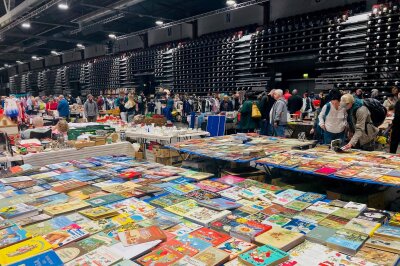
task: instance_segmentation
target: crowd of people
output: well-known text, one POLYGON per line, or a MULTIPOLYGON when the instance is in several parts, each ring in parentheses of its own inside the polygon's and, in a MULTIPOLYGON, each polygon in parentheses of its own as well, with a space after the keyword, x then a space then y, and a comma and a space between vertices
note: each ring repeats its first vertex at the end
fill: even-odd
POLYGON ((382 99, 377 99, 380 95, 379 90, 372 90, 368 96, 360 88, 353 93, 337 90, 331 90, 326 96, 322 92, 318 95, 311 95, 304 93, 302 98, 295 89, 290 94, 289 90, 274 89, 261 96, 256 94, 248 93, 240 109, 240 119, 238 127, 239 132, 254 132, 259 130, 260 134, 265 135, 284 137, 289 119, 307 118, 314 119, 314 125, 310 133, 322 144, 331 144, 332 140, 339 139, 342 143, 342 149, 358 148, 366 150, 373 150, 375 146, 375 141, 379 131, 378 126, 373 119, 383 113, 379 108, 385 109, 384 117, 387 113, 394 116, 393 122, 387 132, 391 131, 390 138, 390 153, 396 153, 400 139, 400 110, 399 91, 397 87, 393 87, 391 94, 387 95, 382 99), (261 113, 258 117, 257 109, 261 113))

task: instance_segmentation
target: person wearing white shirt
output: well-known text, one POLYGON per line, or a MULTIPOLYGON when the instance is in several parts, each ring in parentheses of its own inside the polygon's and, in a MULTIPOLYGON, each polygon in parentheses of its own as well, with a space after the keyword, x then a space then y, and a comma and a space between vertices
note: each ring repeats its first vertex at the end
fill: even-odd
POLYGON ((345 108, 340 107, 340 103, 341 93, 337 90, 331 90, 328 97, 331 101, 324 105, 318 117, 319 121, 319 125, 323 131, 324 139, 324 144, 330 144, 332 140, 339 139, 344 143, 345 136, 345 132, 347 125, 347 112, 345 108))

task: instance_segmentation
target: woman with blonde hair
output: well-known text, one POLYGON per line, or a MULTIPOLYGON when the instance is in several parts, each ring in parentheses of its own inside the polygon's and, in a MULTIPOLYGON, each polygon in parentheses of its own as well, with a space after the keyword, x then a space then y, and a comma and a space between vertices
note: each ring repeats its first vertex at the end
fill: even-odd
POLYGON ((132 121, 135 114, 136 107, 136 103, 135 98, 133 94, 129 94, 128 97, 128 101, 126 102, 124 107, 125 107, 127 114, 127 121, 130 122, 132 121))

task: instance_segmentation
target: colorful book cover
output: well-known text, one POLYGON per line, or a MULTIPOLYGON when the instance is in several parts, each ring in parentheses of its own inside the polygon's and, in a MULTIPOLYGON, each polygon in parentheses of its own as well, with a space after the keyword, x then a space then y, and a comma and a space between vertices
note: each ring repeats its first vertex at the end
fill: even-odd
POLYGON ((118 194, 114 194, 112 193, 110 194, 109 194, 85 200, 85 201, 93 207, 96 207, 108 204, 115 202, 120 201, 125 199, 126 198, 118 194))
POLYGON ((46 251, 50 250, 52 247, 42 236, 38 236, 7 247, 0 250, 0 265, 6 265, 30 258, 46 251))
POLYGON ((273 204, 272 206, 268 207, 261 211, 264 213, 270 216, 275 214, 279 214, 284 212, 285 211, 285 207, 282 206, 277 204, 273 204))
POLYGON ((141 186, 134 183, 130 181, 127 182, 114 184, 103 187, 102 186, 102 190, 112 193, 118 193, 122 192, 127 191, 141 187, 141 186))
POLYGON ((217 248, 224 251, 230 255, 230 260, 234 259, 235 258, 239 255, 247 251, 256 247, 256 245, 252 243, 244 241, 240 239, 236 238, 232 238, 217 246, 217 248))
POLYGON ((89 235, 89 233, 82 229, 79 225, 75 224, 72 224, 67 226, 49 233, 43 236, 52 246, 55 249, 62 246, 85 237, 89 235))
POLYGON ((209 247, 196 255, 193 258, 202 262, 207 265, 221 265, 229 260, 229 254, 217 248, 213 247, 209 247))
POLYGON ((198 238, 194 237, 189 234, 185 234, 187 235, 177 236, 176 239, 186 245, 190 245, 191 247, 196 249, 200 251, 202 251, 213 245, 211 243, 198 238))
POLYGON ((350 230, 369 235, 370 236, 372 236, 374 233, 381 225, 382 224, 378 223, 362 219, 356 218, 354 218, 348 222, 345 226, 344 228, 350 230))
POLYGON ((321 244, 325 245, 327 239, 335 234, 337 230, 335 229, 323 226, 318 226, 313 229, 306 234, 306 239, 312 242, 321 244))
POLYGON ((88 182, 83 182, 71 179, 70 180, 62 181, 53 184, 52 190, 58 192, 58 193, 67 192, 90 184, 86 183, 88 182))
POLYGON ((200 261, 188 256, 185 256, 176 262, 171 265, 173 266, 207 266, 206 264, 200 261))
POLYGON ((384 224, 390 220, 390 214, 387 212, 383 210, 368 208, 366 210, 362 211, 360 215, 356 218, 358 218, 375 222, 382 224, 384 224))
POLYGON ((200 251, 196 249, 175 239, 171 239, 159 245, 160 248, 167 247, 176 251, 180 253, 184 256, 189 256, 191 257, 195 255, 200 251))
POLYGON ((390 219, 389 224, 393 226, 400 226, 400 212, 396 212, 398 213, 393 214, 390 219))
POLYGON ((181 236, 187 234, 188 234, 196 230, 201 228, 202 226, 187 220, 183 219, 182 218, 181 223, 180 223, 170 228, 166 229, 166 231, 172 234, 177 236, 181 236))
POLYGON ((301 211, 305 209, 311 205, 311 203, 304 202, 295 200, 285 205, 286 208, 292 209, 297 211, 301 211))
POLYGON ((43 209, 44 207, 61 204, 67 203, 71 198, 67 195, 62 193, 61 194, 57 194, 44 197, 35 199, 35 200, 26 203, 26 204, 34 207, 43 209))
POLYGON ((331 214, 339 210, 340 210, 340 208, 333 206, 330 205, 326 202, 321 201, 317 201, 306 209, 316 211, 328 214, 331 214))
POLYGON ((199 188, 213 192, 217 192, 230 188, 231 186, 229 185, 214 181, 208 180, 204 180, 197 183, 197 187, 199 187, 199 188))
POLYGON ((227 210, 219 211, 217 211, 202 207, 198 207, 198 208, 188 212, 184 215, 183 216, 188 219, 195 222, 205 226, 207 226, 212 222, 222 218, 230 214, 231 212, 227 210))
POLYGON ((261 245, 265 245, 267 244, 280 249, 284 250, 288 250, 291 248, 304 241, 305 237, 303 234, 291 231, 283 228, 277 227, 273 227, 273 228, 255 238, 256 243, 260 244, 261 245))
POLYGON ((184 184, 177 184, 163 188, 167 191, 175 194, 182 195, 183 195, 196 190, 200 188, 198 186, 191 183, 186 183, 184 184))
POLYGON ((215 180, 218 182, 223 183, 229 185, 233 185, 237 183, 243 182, 243 181, 247 179, 238 176, 228 175, 227 175, 215 180))
POLYGON ((166 241, 167 237, 163 231, 159 227, 155 226, 149 226, 151 227, 129 230, 121 232, 118 232, 118 236, 120 240, 124 246, 128 246, 138 244, 159 240, 166 241))
POLYGON ((241 190, 242 192, 243 188, 235 186, 219 192, 219 193, 221 196, 222 197, 233 200, 235 200, 237 201, 242 199, 241 194, 241 190))
POLYGON ((245 219, 240 218, 236 220, 240 223, 240 224, 234 227, 230 230, 231 235, 237 238, 240 238, 249 242, 255 241, 254 240, 254 238, 259 235, 271 229, 273 227, 272 226, 245 219))
POLYGON ((45 213, 52 216, 58 215, 74 211, 85 208, 90 206, 89 204, 83 201, 73 201, 62 204, 54 205, 43 208, 44 213, 45 213))
POLYGON ((9 227, 0 230, 0 248, 4 248, 5 247, 22 241, 28 238, 29 238, 29 234, 27 234, 27 232, 16 225, 9 227))
POLYGON ((287 224, 291 221, 291 218, 289 218, 279 214, 276 214, 272 215, 263 222, 263 223, 272 225, 276 225, 283 226, 287 224))
POLYGON ((305 235, 307 234, 317 226, 315 224, 300 220, 296 219, 292 219, 291 221, 283 226, 282 227, 291 231, 301 233, 305 235))
POLYGON ((236 209, 242 206, 244 206, 243 205, 236 202, 221 198, 214 198, 216 199, 203 200, 199 200, 198 203, 199 205, 207 207, 211 209, 218 210, 225 210, 236 209))
POLYGON ((202 189, 198 189, 198 190, 193 191, 186 194, 185 196, 189 198, 191 198, 195 200, 208 200, 217 198, 221 197, 221 195, 217 193, 202 189))
POLYGON ((337 216, 347 219, 352 219, 356 217, 360 214, 360 211, 352 209, 348 209, 340 208, 339 209, 332 213, 330 214, 337 216))
POLYGON ((183 201, 173 205, 166 207, 165 206, 165 210, 174 213, 178 215, 183 216, 188 213, 188 212, 197 208, 198 208, 198 205, 196 201, 192 199, 188 199, 190 200, 183 201))
POLYGON ((34 236, 40 236, 45 235, 51 232, 62 228, 72 224, 75 223, 71 220, 64 216, 59 216, 48 220, 30 225, 29 225, 23 228, 31 235, 34 236))
POLYGON ((246 217, 246 219, 254 221, 261 223, 263 222, 270 217, 270 216, 262 212, 257 212, 259 213, 252 214, 246 217))
POLYGON ((42 266, 40 265, 53 266, 58 266, 63 265, 63 263, 59 257, 54 251, 50 250, 45 252, 29 258, 23 260, 10 265, 8 266, 12 266, 35 265, 42 266))
POLYGON ((297 198, 295 199, 298 201, 300 201, 313 204, 314 203, 318 201, 320 201, 326 198, 326 195, 320 194, 318 193, 308 192, 304 194, 297 198))
POLYGON ((115 216, 119 215, 118 214, 118 212, 114 209, 109 208, 102 206, 98 207, 97 207, 85 209, 81 211, 79 211, 79 213, 91 219, 95 220, 103 218, 107 218, 115 216))
POLYGON ((129 198, 124 200, 108 204, 104 207, 107 207, 111 209, 114 209, 121 213, 125 213, 138 214, 146 215, 154 213, 156 208, 153 206, 139 199, 133 198, 129 198))
POLYGON ((366 204, 358 203, 350 201, 350 202, 347 203, 344 207, 345 209, 358 210, 356 211, 361 212, 365 210, 366 208, 367 210, 367 206, 366 204))
MULTIPOLYGON (((223 218, 210 223, 210 228, 217 231, 222 232, 229 234, 234 227, 239 225, 241 224, 238 219, 239 219, 239 217, 235 215, 232 214, 227 216, 223 218)), ((244 219, 240 221, 245 221, 245 219, 244 219)))
POLYGON ((126 247, 120 242, 110 246, 108 248, 114 253, 126 260, 139 257, 147 253, 161 242, 161 240, 155 240, 157 241, 153 241, 135 245, 133 245, 126 247))
POLYGON ((329 216, 322 220, 318 223, 319 225, 335 229, 342 229, 350 220, 348 219, 333 215, 329 215, 329 216))
POLYGON ((123 259, 122 258, 121 256, 116 254, 113 252, 108 248, 103 246, 96 249, 67 263, 64 265, 67 266, 85 265, 90 266, 108 266, 113 264, 123 259))
POLYGON ((344 253, 351 255, 355 255, 356 253, 361 247, 368 238, 367 234, 363 234, 349 230, 345 229, 342 229, 337 231, 334 235, 327 239, 327 246, 332 248, 337 249, 344 253))
POLYGON ((368 261, 374 263, 378 265, 391 266, 395 266, 399 259, 400 258, 398 254, 393 253, 367 247, 366 248, 365 246, 360 249, 356 255, 356 257, 363 258, 368 261))
POLYGON ((18 217, 25 216, 29 214, 33 214, 30 216, 36 215, 38 211, 36 208, 23 203, 19 203, 19 204, 9 206, 9 207, 0 208, 0 217, 1 217, 5 219, 18 219, 18 217))
POLYGON ((155 266, 170 265, 184 257, 183 256, 183 255, 175 250, 171 248, 167 247, 162 247, 164 248, 159 248, 145 255, 138 259, 137 260, 138 263, 145 266, 155 266))
POLYGON ((387 225, 384 225, 380 227, 375 231, 374 236, 380 236, 400 240, 400 227, 387 225))
POLYGON ((214 230, 203 227, 199 229, 188 234, 193 237, 195 237, 201 239, 210 243, 214 246, 216 246, 230 239, 231 238, 229 235, 222 233, 218 232, 214 230))
POLYGON ((391 238, 379 236, 374 236, 372 237, 366 241, 365 246, 368 247, 386 251, 391 252, 398 254, 400 254, 400 241, 391 238))
POLYGON ((277 265, 289 259, 289 254, 281 250, 270 245, 265 245, 246 252, 240 255, 239 254, 239 259, 249 265, 277 265))

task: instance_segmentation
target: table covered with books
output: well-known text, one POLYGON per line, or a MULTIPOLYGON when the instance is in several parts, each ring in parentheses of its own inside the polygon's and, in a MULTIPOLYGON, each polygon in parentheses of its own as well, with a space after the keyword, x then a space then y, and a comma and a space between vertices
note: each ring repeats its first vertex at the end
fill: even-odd
POLYGON ((216 179, 211 174, 153 163, 136 161, 128 156, 99 156, 84 159, 46 165, 40 169, 23 172, 19 176, 0 178, 0 265, 94 265, 98 266, 119 265, 198 265, 202 266, 223 265, 308 265, 349 265, 358 266, 396 265, 400 252, 400 214, 368 208, 365 204, 326 199, 326 195, 279 187, 236 176, 226 176, 216 179))
POLYGON ((270 154, 263 158, 259 159, 256 163, 263 166, 283 169, 303 173, 324 176, 337 179, 379 185, 400 187, 400 155, 377 151, 370 152, 358 150, 354 150, 338 153, 330 150, 328 146, 320 146, 304 151, 290 151, 270 154))
POLYGON ((169 147, 183 153, 191 154, 209 158, 227 161, 232 161, 240 163, 248 163, 263 157, 267 154, 271 153, 282 152, 293 149, 306 149, 315 146, 315 141, 304 141, 295 139, 291 139, 272 137, 262 136, 255 134, 237 134, 219 137, 215 137, 199 139, 189 140, 170 145, 169 147))

